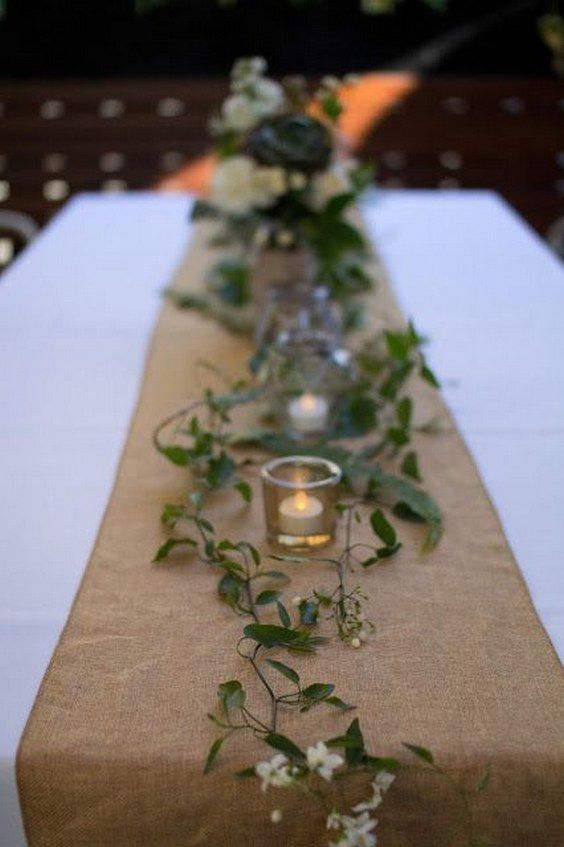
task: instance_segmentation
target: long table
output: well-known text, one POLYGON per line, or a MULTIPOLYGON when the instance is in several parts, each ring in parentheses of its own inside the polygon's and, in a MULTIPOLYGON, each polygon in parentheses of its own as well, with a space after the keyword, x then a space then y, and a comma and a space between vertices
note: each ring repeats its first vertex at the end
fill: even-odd
MULTIPOLYGON (((189 199, 133 195, 123 198, 84 197, 74 201, 12 269, 0 286, 0 320, 2 421, 0 498, 5 529, 0 538, 4 590, 0 598, 1 678, 6 717, 0 729, 2 775, 0 817, 2 844, 24 845, 13 777, 15 750, 37 688, 72 601, 108 497, 142 373, 146 346, 159 304, 158 291, 165 286, 186 242, 189 199)), ((366 202, 365 217, 403 307, 433 339, 429 359, 444 381, 446 398, 465 437, 496 506, 542 622, 559 650, 564 651, 563 593, 559 569, 564 543, 558 500, 563 478, 559 463, 564 449, 564 405, 562 389, 564 278, 561 267, 537 239, 496 196, 485 192, 383 192, 366 202)))

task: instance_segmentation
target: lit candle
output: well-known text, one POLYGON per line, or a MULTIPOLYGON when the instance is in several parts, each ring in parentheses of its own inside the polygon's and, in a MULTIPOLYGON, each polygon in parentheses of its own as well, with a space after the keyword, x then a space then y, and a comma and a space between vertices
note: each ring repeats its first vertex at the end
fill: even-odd
POLYGON ((324 397, 305 392, 303 395, 294 399, 289 403, 288 412, 292 428, 301 433, 321 432, 326 428, 329 410, 329 405, 327 401, 324 397))
POLYGON ((285 498, 279 504, 279 529, 284 534, 294 536, 318 535, 324 532, 323 503, 316 497, 309 495, 304 491, 298 490, 295 494, 285 498))

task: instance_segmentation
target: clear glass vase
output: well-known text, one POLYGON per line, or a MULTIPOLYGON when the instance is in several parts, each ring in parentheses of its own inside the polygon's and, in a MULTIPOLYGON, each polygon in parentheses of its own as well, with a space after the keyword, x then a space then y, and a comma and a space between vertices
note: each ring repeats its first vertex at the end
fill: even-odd
POLYGON ((258 349, 275 344, 285 344, 309 340, 337 344, 341 337, 341 320, 339 311, 330 298, 330 294, 327 288, 320 286, 313 286, 306 282, 292 284, 278 283, 271 285, 267 293, 264 305, 258 316, 255 332, 255 341, 258 349))

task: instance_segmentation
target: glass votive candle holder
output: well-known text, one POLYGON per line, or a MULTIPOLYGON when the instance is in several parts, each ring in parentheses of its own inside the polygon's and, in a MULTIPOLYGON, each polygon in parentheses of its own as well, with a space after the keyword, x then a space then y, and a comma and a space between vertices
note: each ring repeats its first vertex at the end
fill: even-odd
POLYGON ((255 343, 259 349, 274 344, 296 342, 305 339, 322 341, 337 344, 341 336, 341 318, 327 288, 322 286, 313 286, 305 282, 285 285, 275 284, 269 288, 265 305, 258 318, 255 334, 255 343))
POLYGON ((326 545, 333 539, 336 519, 335 505, 342 472, 336 464, 323 458, 304 456, 289 456, 275 459, 264 465, 261 472, 267 533, 268 539, 274 544, 297 550, 306 550, 326 545))
POLYGON ((311 443, 323 439, 334 428, 339 399, 355 380, 355 370, 351 355, 347 350, 309 339, 298 343, 274 345, 269 354, 268 378, 277 420, 288 437, 300 443, 311 443))

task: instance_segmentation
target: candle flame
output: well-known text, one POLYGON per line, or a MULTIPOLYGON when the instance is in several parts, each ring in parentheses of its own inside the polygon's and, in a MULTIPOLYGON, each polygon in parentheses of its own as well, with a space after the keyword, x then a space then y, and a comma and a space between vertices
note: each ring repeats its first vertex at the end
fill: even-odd
POLYGON ((298 490, 294 497, 294 503, 296 510, 301 511, 306 511, 308 507, 308 497, 305 491, 298 490))

